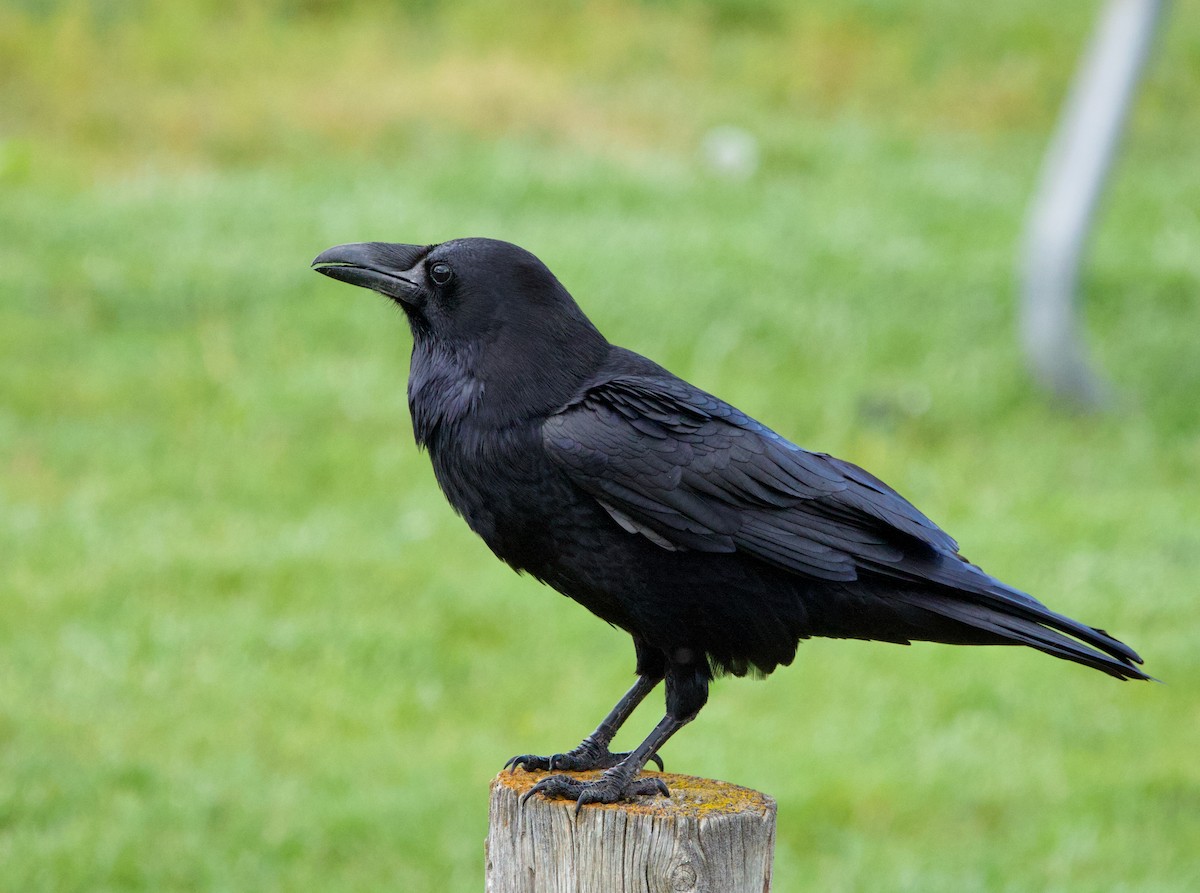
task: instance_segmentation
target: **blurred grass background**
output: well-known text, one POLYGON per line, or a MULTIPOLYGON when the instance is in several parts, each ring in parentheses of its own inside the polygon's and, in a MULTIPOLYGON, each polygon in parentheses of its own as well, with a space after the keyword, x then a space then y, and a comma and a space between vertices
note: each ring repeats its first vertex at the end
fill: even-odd
MULTIPOLYGON (((1047 404, 1028 386, 1013 339, 1013 251, 1042 151, 1096 8, 1093 3, 966 5, 936 0, 733 0, 502 5, 490 2, 7 2, 0 14, 0 891, 481 889, 487 781, 511 753, 572 747, 626 687, 633 665, 627 638, 496 562, 446 507, 409 433, 404 392, 409 335, 392 307, 309 273, 309 259, 335 242, 493 235, 526 245, 548 262, 611 339, 648 354, 803 443, 853 459, 889 480, 959 538, 967 556, 1064 611, 1127 638, 1168 685, 1126 685, 1031 652, 813 641, 768 682, 722 681, 702 717, 666 749, 667 767, 759 787, 780 800, 777 891, 1192 891, 1200 874, 1200 601, 1200 299, 1200 10, 1195 0, 1174 4, 1093 243, 1084 280, 1090 344, 1122 394, 1114 413, 1082 418, 1047 404), (714 175, 697 150, 710 127, 733 124, 757 136, 762 165, 745 181, 714 175)), ((658 716, 657 703, 636 716, 623 740, 637 741, 658 716)))

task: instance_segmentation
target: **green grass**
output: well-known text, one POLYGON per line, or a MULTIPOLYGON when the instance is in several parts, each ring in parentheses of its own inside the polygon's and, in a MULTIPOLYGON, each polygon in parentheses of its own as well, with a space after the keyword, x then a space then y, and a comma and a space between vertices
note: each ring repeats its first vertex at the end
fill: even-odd
MULTIPOLYGON (((869 466, 954 532, 971 558, 1064 611, 1127 638, 1166 685, 1123 684, 1028 651, 814 641, 767 682, 721 681, 702 717, 666 748, 667 767, 760 787, 780 800, 776 891, 1185 891, 1194 888, 1200 824, 1200 598, 1200 353, 1200 165, 1197 160, 1200 35, 1193 2, 1177 5, 1094 241, 1084 282, 1090 345, 1121 395, 1110 414, 1082 417, 1046 403, 1028 386, 1013 339, 1012 253, 1046 133, 1093 6, 1015 3, 985 13, 942 3, 831 2, 799 14, 784 4, 609 3, 505 20, 482 1, 397 15, 370 3, 342 16, 321 4, 212 3, 190 6, 18 5, 0 12, 0 791, 0 891, 481 889, 487 781, 510 754, 573 746, 626 687, 633 664, 627 638, 495 561, 445 505, 409 433, 404 394, 408 333, 394 308, 307 271, 316 252, 339 241, 491 235, 526 244, 550 264, 610 338, 650 355, 798 440, 869 466), (751 128, 763 140, 763 169, 745 184, 709 175, 694 151, 704 129, 729 120, 751 128)), ((633 741, 658 718, 646 707, 623 738, 633 741)))

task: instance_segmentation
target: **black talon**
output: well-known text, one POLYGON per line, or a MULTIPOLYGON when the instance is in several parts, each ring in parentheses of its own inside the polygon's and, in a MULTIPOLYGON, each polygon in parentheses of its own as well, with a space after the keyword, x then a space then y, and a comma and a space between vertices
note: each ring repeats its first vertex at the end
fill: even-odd
POLYGON ((514 773, 519 767, 528 771, 546 768, 547 767, 537 764, 546 762, 546 758, 528 754, 512 756, 504 765, 503 769, 508 769, 514 773))
POLYGON ((660 777, 639 777, 627 778, 624 771, 606 771, 598 780, 585 782, 564 775, 550 776, 539 781, 520 798, 522 806, 535 794, 541 794, 549 799, 576 800, 576 816, 584 805, 591 803, 609 804, 624 800, 635 800, 640 797, 660 795, 666 797, 670 796, 669 788, 660 777))
MULTIPOLYGON (((503 768, 515 772, 518 767, 528 771, 555 771, 574 772, 610 769, 620 764, 632 755, 628 752, 613 753, 606 747, 596 745, 586 740, 573 750, 544 757, 528 754, 514 756, 505 763, 503 768)), ((649 762, 655 763, 660 771, 664 770, 663 761, 656 753, 649 757, 649 762)))
POLYGON ((541 793, 549 799, 578 799, 587 784, 567 776, 559 775, 541 779, 527 792, 522 796, 521 801, 522 807, 533 794, 541 793))

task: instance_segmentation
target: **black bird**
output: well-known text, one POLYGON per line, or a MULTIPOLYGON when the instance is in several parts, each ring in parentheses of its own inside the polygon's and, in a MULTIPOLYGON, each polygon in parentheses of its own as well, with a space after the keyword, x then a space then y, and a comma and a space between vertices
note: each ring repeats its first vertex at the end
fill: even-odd
POLYGON ((955 541, 885 483, 851 463, 800 448, 748 416, 634 352, 609 344, 547 267, 530 252, 503 241, 471 238, 424 246, 367 242, 337 246, 319 254, 312 266, 327 276, 379 292, 403 308, 414 336, 408 394, 416 442, 430 453, 435 475, 448 501, 501 560, 558 590, 633 637, 638 679, 594 732, 567 754, 515 756, 507 765, 543 770, 607 770, 590 784, 565 775, 547 776, 531 791, 588 804, 667 792, 662 780, 638 774, 664 743, 703 708, 714 676, 769 672, 792 661, 800 640, 815 636, 907 643, 918 640, 967 645, 1025 645, 1124 679, 1148 679, 1134 650, 1104 632, 1060 615, 960 557, 955 541), (629 754, 608 749, 615 733, 645 696, 665 679, 666 714, 646 739, 629 754))

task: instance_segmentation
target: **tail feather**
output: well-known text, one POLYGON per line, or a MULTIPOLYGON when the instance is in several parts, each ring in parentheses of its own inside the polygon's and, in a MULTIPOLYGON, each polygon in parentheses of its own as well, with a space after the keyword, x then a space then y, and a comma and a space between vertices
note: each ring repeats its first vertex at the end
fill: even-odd
POLYGON ((1032 606, 1040 604, 1027 595, 1019 602, 997 597, 991 604, 984 601, 967 601, 964 596, 935 591, 916 591, 908 590, 893 595, 912 605, 994 635, 1013 643, 1026 645, 1048 654, 1094 668, 1122 680, 1129 679, 1147 680, 1152 678, 1137 667, 1143 661, 1132 649, 1103 631, 1085 625, 1043 607, 1038 611, 1032 606))
POLYGON ((1014 643, 1025 644, 1049 654, 1095 668, 1121 679, 1152 679, 1137 667, 1143 660, 1134 650, 1109 634, 1051 610, 1032 596, 1004 584, 958 554, 939 553, 935 556, 913 557, 898 565, 874 564, 871 569, 880 575, 916 584, 915 588, 904 587, 891 595, 910 604, 1014 643))

